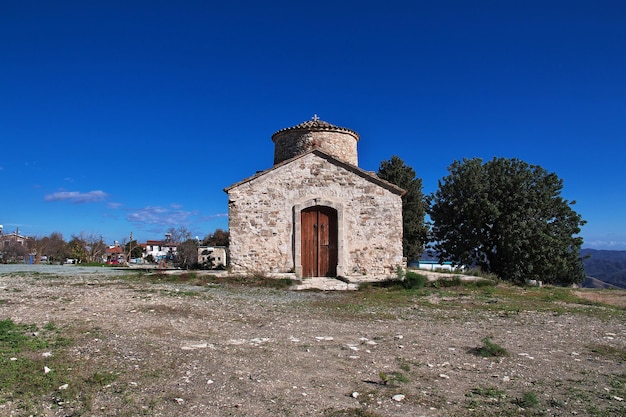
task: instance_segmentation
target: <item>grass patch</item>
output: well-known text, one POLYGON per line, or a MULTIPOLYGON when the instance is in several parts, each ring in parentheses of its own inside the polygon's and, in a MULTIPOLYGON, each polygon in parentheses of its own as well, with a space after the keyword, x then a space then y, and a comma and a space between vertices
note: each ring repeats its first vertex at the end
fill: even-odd
POLYGON ((486 337, 482 339, 483 345, 470 350, 470 352, 478 356, 485 357, 502 357, 509 356, 508 351, 503 347, 493 342, 490 337, 486 337))
POLYGON ((411 381, 407 376, 402 373, 397 371, 388 373, 380 371, 379 374, 380 382, 378 384, 392 387, 395 386, 396 382, 401 383, 407 383, 411 381))
POLYGON ((328 409, 323 411, 323 416, 326 417, 379 417, 382 415, 367 410, 363 408, 350 408, 346 409, 338 410, 328 409))
MULTIPOLYGON (((77 416, 90 414, 91 404, 97 393, 118 379, 117 373, 102 370, 106 364, 97 364, 89 367, 82 361, 77 361, 66 347, 74 344, 73 338, 63 332, 68 329, 61 329, 53 322, 48 323, 40 328, 33 324, 18 324, 9 319, 0 321, 0 404, 10 404, 8 409, 15 415, 33 416, 48 415, 50 409, 62 410, 60 415, 77 416)), ((82 338, 79 328, 73 333, 82 338)))
POLYGON ((165 274, 160 272, 138 276, 136 274, 135 278, 139 278, 148 279, 154 283, 177 283, 196 286, 219 285, 241 286, 260 287, 279 289, 286 289, 299 282, 289 278, 272 278, 260 273, 256 273, 249 276, 232 276, 224 275, 200 274, 193 272, 187 272, 172 274, 165 274))
POLYGON ((117 374, 110 372, 100 372, 96 371, 96 372, 87 378, 86 380, 89 384, 98 386, 100 387, 108 385, 117 380, 118 376, 117 374))
POLYGON ((498 399, 502 399, 506 397, 505 391, 500 389, 496 387, 480 387, 474 388, 465 396, 470 397, 478 396, 488 398, 498 399))
POLYGON ((539 403, 539 401, 535 393, 531 392, 525 392, 522 396, 515 399, 513 401, 514 404, 522 408, 531 408, 536 407, 539 403))
POLYGON ((76 395, 73 390, 58 391, 66 382, 65 367, 55 356, 55 349, 72 343, 69 339, 59 337, 55 325, 51 322, 39 330, 35 324, 17 324, 10 319, 0 320, 0 404, 9 401, 18 402, 26 411, 31 412, 36 410, 37 399, 52 392, 59 391, 58 396, 65 399, 76 395))
POLYGON ((617 360, 622 362, 626 362, 626 349, 622 347, 616 347, 612 345, 606 344, 595 344, 587 346, 590 351, 597 354, 601 356, 617 359, 617 360))

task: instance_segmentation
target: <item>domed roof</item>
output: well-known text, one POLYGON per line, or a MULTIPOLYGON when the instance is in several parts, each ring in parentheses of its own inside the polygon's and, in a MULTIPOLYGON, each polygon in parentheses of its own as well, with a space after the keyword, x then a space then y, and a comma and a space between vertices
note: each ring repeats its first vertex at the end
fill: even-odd
POLYGON ((333 125, 327 122, 320 120, 317 115, 314 115, 312 119, 303 122, 295 126, 281 129, 276 132, 271 136, 273 140, 275 136, 287 131, 295 131, 299 130, 308 131, 329 131, 344 132, 353 135, 358 142, 359 138, 358 133, 350 129, 333 125))

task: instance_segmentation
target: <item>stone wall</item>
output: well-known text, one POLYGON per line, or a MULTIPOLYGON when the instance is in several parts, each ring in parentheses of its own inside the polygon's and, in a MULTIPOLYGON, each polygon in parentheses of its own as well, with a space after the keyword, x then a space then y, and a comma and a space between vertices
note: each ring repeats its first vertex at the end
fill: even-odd
POLYGON ((397 267, 403 265, 402 248, 402 205, 400 193, 392 187, 382 186, 371 174, 335 161, 317 152, 312 152, 228 188, 229 204, 230 264, 234 272, 298 272, 296 246, 296 227, 299 223, 300 209, 316 205, 330 205, 338 209, 339 247, 338 275, 353 278, 383 278, 395 275, 397 267))
POLYGON ((276 164, 311 150, 314 149, 319 149, 332 156, 356 166, 358 166, 357 146, 358 136, 350 131, 344 130, 330 130, 314 131, 297 129, 283 131, 276 133, 272 139, 275 143, 274 164, 276 164))

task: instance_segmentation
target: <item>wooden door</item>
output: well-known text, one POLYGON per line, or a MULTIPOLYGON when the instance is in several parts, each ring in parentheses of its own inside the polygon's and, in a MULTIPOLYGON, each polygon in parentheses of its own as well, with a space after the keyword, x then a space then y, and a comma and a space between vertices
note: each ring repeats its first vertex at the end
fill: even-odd
POLYGON ((337 253, 337 211, 329 207, 320 206, 316 206, 305 209, 301 213, 301 247, 302 273, 304 277, 325 276, 336 276, 338 258, 337 253))

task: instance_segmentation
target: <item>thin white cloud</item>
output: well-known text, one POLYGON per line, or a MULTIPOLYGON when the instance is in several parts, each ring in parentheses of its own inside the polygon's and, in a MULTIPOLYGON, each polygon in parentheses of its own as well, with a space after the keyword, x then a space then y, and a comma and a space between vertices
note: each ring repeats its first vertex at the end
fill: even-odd
POLYGON ((622 250, 626 249, 626 241, 599 240, 594 241, 588 241, 590 242, 584 241, 583 247, 594 249, 615 250, 622 250))
POLYGON ((217 218, 221 218, 228 217, 228 213, 219 213, 215 214, 202 216, 199 220, 203 221, 207 221, 212 220, 217 218))
POLYGON ((198 213, 182 210, 179 205, 173 205, 169 208, 154 206, 149 206, 130 212, 127 216, 127 220, 138 225, 158 225, 171 226, 175 227, 189 223, 191 217, 198 213))
POLYGON ((108 194, 100 190, 93 191, 87 192, 70 191, 58 192, 46 195, 43 199, 48 202, 59 201, 69 201, 74 204, 91 203, 104 201, 107 198, 108 194))

